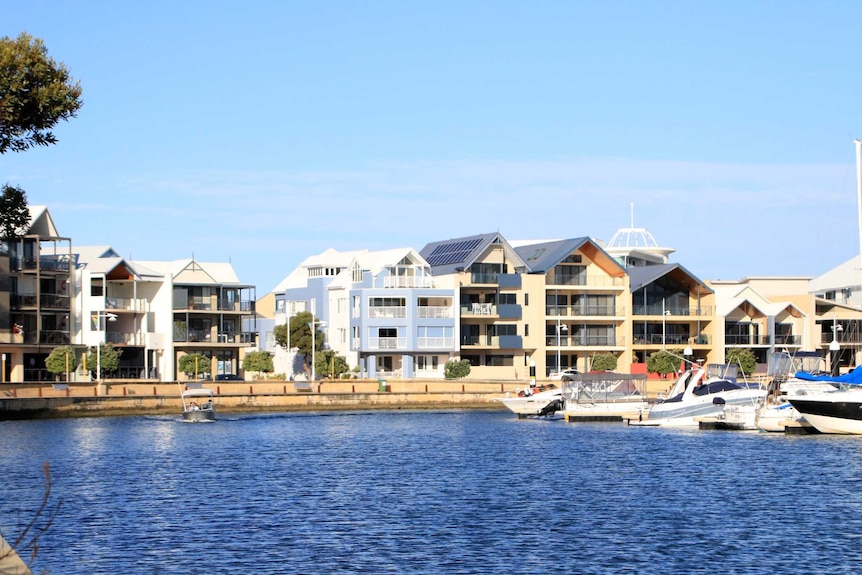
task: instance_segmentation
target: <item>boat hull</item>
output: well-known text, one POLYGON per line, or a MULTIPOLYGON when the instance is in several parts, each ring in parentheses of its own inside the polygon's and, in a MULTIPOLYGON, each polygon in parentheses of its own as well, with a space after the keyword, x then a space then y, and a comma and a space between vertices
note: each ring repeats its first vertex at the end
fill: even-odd
POLYGON ((189 410, 182 413, 183 420, 189 422, 206 422, 215 421, 215 414, 213 410, 205 410, 189 410))
POLYGON ((657 404, 650 409, 647 415, 637 420, 630 420, 629 423, 633 425, 656 426, 699 426, 698 418, 713 417, 720 415, 726 406, 752 406, 763 400, 765 396, 765 391, 757 389, 743 389, 737 391, 705 396, 696 401, 678 402, 668 402, 657 404), (716 397, 721 398, 725 403, 714 403, 716 397))
POLYGON ((822 433, 862 435, 862 392, 835 392, 818 397, 794 398, 789 399, 790 403, 802 414, 806 421, 822 433))
POLYGON ((556 389, 527 396, 515 396, 496 399, 514 413, 522 416, 537 415, 552 402, 561 399, 562 395, 560 389, 556 389))

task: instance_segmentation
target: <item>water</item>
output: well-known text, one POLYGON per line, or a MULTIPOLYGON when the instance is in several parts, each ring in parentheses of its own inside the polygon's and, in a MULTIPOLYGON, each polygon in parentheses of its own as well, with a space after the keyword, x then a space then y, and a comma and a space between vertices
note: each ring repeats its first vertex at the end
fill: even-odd
POLYGON ((34 570, 56 574, 115 574, 506 573, 858 573, 862 567, 862 437, 792 436, 753 433, 628 427, 620 423, 581 424, 517 419, 507 412, 395 412, 226 416, 213 424, 186 424, 175 418, 111 418, 0 422, 3 481, 0 490, 0 531, 11 540, 38 505, 42 494, 41 464, 51 462, 54 501, 64 498, 56 521, 42 538, 34 570))

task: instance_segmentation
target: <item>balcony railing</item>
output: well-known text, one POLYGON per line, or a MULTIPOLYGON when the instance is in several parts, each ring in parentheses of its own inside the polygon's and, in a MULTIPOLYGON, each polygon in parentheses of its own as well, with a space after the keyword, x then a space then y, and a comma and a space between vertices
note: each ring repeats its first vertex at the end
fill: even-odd
POLYGON ((400 337, 369 337, 369 345, 368 349, 373 350, 389 350, 406 349, 406 345, 407 341, 406 338, 400 337))
POLYGON ((579 274, 577 275, 558 275, 554 277, 549 285, 562 286, 606 287, 624 287, 625 283, 624 278, 599 275, 587 275, 579 274))
POLYGON ((417 317, 421 319, 432 319, 449 318, 453 317, 452 307, 447 306, 419 306, 417 309, 417 317))
POLYGON ((70 268, 70 263, 69 256, 58 256, 42 255, 37 262, 36 258, 26 258, 14 257, 10 258, 10 269, 15 270, 23 270, 30 271, 38 269, 42 271, 69 272, 70 268))
MULTIPOLYGON (((710 340, 708 336, 704 334, 693 336, 682 334, 665 334, 664 339, 665 345, 702 345, 709 344, 710 340)), ((663 334, 651 334, 649 335, 635 335, 633 338, 633 345, 662 345, 663 341, 663 334)))
POLYGON ((624 315, 625 308, 621 306, 607 305, 576 305, 572 306, 546 306, 546 316, 598 316, 615 317, 624 315))
POLYGON ((491 303, 472 303, 468 305, 462 305, 460 309, 461 311, 461 315, 478 315, 482 316, 487 315, 496 315, 496 306, 491 303))
POLYGON ((434 282, 433 277, 419 276, 389 276, 384 278, 383 285, 384 288, 434 288, 434 282))
POLYGON ((498 279, 499 273, 471 273, 471 284, 488 284, 495 285, 498 283, 498 279))
POLYGON ((453 349, 455 341, 453 337, 417 337, 417 347, 420 349, 453 349))
POLYGON ((38 307, 45 308, 49 308, 66 310, 70 309, 70 299, 67 295, 47 293, 43 293, 38 296, 31 293, 20 293, 12 295, 11 300, 11 307, 16 308, 36 308, 38 303, 38 307))
POLYGON ((725 345, 755 345, 760 346, 765 345, 769 345, 769 336, 762 335, 725 334, 725 345))
POLYGON ((635 316, 685 316, 700 317, 713 315, 713 310, 712 306, 702 306, 699 308, 664 307, 660 304, 647 305, 649 306, 639 305, 633 306, 632 311, 635 316))
POLYGON ((121 332, 109 331, 105 333, 106 342, 114 344, 131 345, 139 346, 144 344, 144 334, 131 332, 121 332))
MULTIPOLYGON (((559 348, 568 347, 603 346, 605 347, 612 346, 620 346, 624 345, 623 338, 611 335, 598 335, 581 334, 577 335, 561 335, 559 339, 559 348)), ((547 335, 545 345, 554 348, 558 347, 557 335, 553 335, 547 335)))
POLYGON ((382 306, 378 307, 368 307, 369 318, 405 318, 407 308, 402 306, 382 306))
POLYGON ((105 305, 106 309, 112 310, 135 311, 139 311, 143 312, 147 311, 147 300, 138 298, 112 297, 107 297, 105 300, 105 305))
POLYGON ((70 337, 68 331, 52 330, 43 330, 39 332, 39 344, 65 345, 70 343, 70 337))

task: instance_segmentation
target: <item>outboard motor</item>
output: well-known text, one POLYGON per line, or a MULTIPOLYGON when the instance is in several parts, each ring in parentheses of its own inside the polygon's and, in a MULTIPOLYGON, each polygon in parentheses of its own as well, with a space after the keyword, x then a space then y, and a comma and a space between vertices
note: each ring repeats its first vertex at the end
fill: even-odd
POLYGON ((552 415, 563 408, 563 401, 560 399, 555 399, 539 411, 537 415, 540 416, 547 416, 552 415))

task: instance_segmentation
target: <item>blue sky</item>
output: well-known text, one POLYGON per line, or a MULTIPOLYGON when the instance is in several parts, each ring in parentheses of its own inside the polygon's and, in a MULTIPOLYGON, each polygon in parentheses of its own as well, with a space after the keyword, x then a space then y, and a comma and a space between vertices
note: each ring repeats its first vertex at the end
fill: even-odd
POLYGON ((818 275, 860 253, 853 139, 862 136, 862 60, 857 40, 862 4, 854 1, 463 1, 333 2, 219 1, 85 2, 0 0, 0 37, 27 32, 44 40, 52 57, 65 63, 82 85, 84 105, 78 117, 57 127, 58 146, 0 156, 0 181, 24 187, 31 204, 47 204, 61 233, 78 245, 109 244, 127 258, 145 260, 195 257, 202 261, 231 261, 243 281, 255 284, 261 297, 307 256, 327 250, 386 249, 499 230, 510 240, 591 236, 605 241, 631 221, 649 230, 661 244, 678 250, 670 257, 704 280, 766 275, 818 275))

